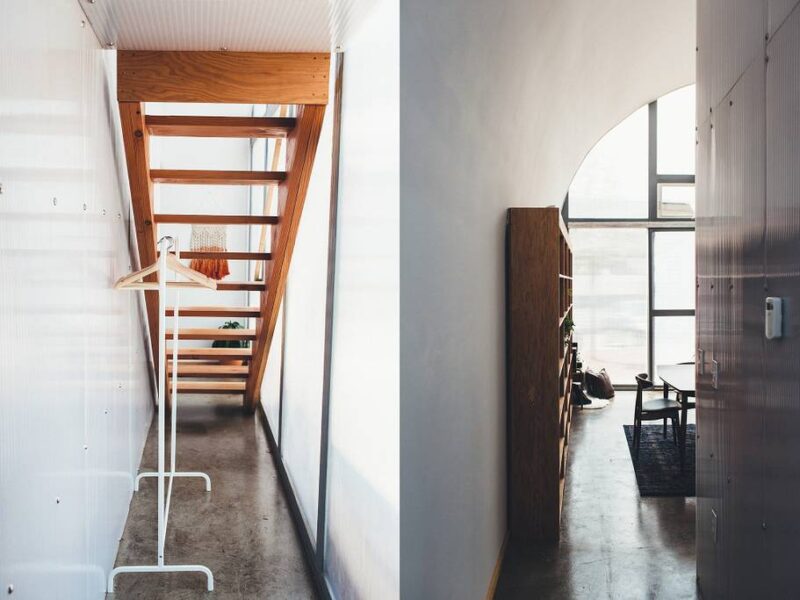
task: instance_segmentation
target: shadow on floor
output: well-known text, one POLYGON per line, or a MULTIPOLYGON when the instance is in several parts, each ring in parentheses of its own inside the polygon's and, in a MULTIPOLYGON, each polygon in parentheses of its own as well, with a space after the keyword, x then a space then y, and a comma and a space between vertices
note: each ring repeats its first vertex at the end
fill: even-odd
MULTIPOLYGON (((116 593, 106 598, 124 600, 136 598, 177 600, 205 598, 226 599, 315 599, 313 585, 259 418, 243 414, 240 398, 197 396, 187 400, 179 407, 177 469, 206 472, 212 480, 212 492, 206 493, 201 479, 175 479, 165 552, 166 563, 203 564, 211 569, 215 577, 215 592, 205 592, 205 576, 193 573, 147 574, 119 574, 115 582, 116 593)), ((156 482, 155 478, 142 480, 140 491, 134 494, 115 565, 154 564, 156 559, 156 482)), ((156 462, 156 425, 153 421, 139 471, 155 470, 156 462)))
POLYGON ((560 543, 548 546, 525 545, 511 542, 507 550, 496 593, 496 600, 537 599, 577 600, 590 599, 636 600, 649 599, 697 599, 695 568, 695 498, 640 498, 622 425, 633 421, 635 392, 618 392, 615 400, 604 410, 581 410, 575 408, 569 446, 567 482, 562 517, 560 543))

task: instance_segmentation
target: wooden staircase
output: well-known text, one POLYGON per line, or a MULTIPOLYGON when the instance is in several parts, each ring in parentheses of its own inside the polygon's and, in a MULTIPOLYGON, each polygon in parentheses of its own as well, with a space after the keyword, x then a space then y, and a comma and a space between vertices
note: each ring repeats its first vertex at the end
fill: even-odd
MULTIPOLYGON (((247 340, 250 348, 179 348, 177 365, 171 362, 172 331, 158 332, 158 293, 144 291, 149 330, 155 358, 160 334, 168 336, 169 376, 178 378, 177 386, 180 393, 242 394, 246 410, 253 411, 258 403, 269 349, 275 328, 328 98, 329 54, 269 53, 119 51, 118 56, 118 97, 140 264, 144 266, 157 260, 158 225, 179 223, 200 224, 255 225, 272 228, 271 246, 258 253, 239 248, 224 252, 181 252, 181 259, 222 258, 232 261, 262 261, 261 278, 250 281, 219 280, 217 291, 260 291, 258 306, 180 306, 179 315, 183 318, 178 340, 247 340), (284 138, 286 146, 286 171, 254 171, 150 169, 149 142, 152 136, 260 138, 284 138), (221 215, 154 213, 154 185, 277 185, 277 215, 221 215), (145 102, 236 103, 296 105, 295 117, 147 116, 145 102), (252 328, 225 330, 191 327, 191 317, 251 320, 252 328)), ((174 308, 167 308, 167 316, 174 316, 174 308)))

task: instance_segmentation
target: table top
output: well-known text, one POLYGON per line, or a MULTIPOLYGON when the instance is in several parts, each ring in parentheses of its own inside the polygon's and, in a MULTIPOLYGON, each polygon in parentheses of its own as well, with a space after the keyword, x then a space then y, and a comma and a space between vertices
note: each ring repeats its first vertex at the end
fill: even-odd
POLYGON ((690 364, 658 365, 657 371, 661 380, 665 382, 668 386, 682 393, 695 393, 695 363, 690 364))

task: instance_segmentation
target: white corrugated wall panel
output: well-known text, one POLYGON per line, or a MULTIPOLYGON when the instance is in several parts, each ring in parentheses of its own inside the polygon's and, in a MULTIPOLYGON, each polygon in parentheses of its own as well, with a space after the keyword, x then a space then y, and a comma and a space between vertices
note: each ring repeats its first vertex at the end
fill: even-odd
POLYGON ((751 62, 763 55, 767 25, 767 0, 698 0, 697 34, 697 122, 702 122, 713 108, 730 90, 751 62))
POLYGON ((0 291, 0 590, 13 586, 13 599, 103 598, 106 574, 114 562, 152 409, 143 327, 137 297, 111 290, 112 282, 130 268, 127 184, 116 163, 123 156, 114 135, 116 110, 107 89, 114 89, 113 53, 102 51, 73 0, 34 0, 23 3, 0 3, 0 269, 4 276, 0 291))
POLYGON ((792 11, 798 4, 798 0, 768 0, 768 27, 769 35, 772 36, 783 23, 792 11))

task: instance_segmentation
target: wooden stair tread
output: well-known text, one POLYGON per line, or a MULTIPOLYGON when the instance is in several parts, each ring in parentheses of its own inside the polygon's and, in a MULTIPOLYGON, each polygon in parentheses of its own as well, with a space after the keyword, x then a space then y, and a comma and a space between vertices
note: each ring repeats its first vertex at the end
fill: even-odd
MULTIPOLYGON (((255 339, 256 335, 255 329, 229 329, 207 328, 181 328, 178 332, 179 339, 186 340, 250 340, 255 339)), ((167 339, 172 339, 173 335, 173 330, 169 328, 166 332, 167 339)))
MULTIPOLYGON (((178 348, 178 359, 232 360, 249 359, 252 355, 252 348, 215 348, 211 347, 199 348, 178 348)), ((172 348, 168 346, 167 351, 168 359, 172 361, 172 348)))
POLYGON ((279 222, 279 218, 275 216, 253 215, 215 215, 193 214, 168 214, 158 213, 154 215, 155 223, 208 224, 221 224, 234 225, 238 224, 249 225, 274 225, 279 222))
MULTIPOLYGON (((249 371, 248 366, 238 365, 202 364, 195 364, 179 362, 177 371, 179 377, 191 377, 202 378, 207 377, 212 378, 216 377, 225 378, 247 378, 249 371)), ((175 370, 171 361, 168 365, 168 372, 171 376, 175 370)))
POLYGON ((261 291, 265 290, 266 286, 264 282, 252 281, 236 282, 238 281, 217 281, 217 291, 238 291, 242 290, 251 291, 261 291))
POLYGON ((144 120, 150 134, 156 136, 206 137, 267 138, 286 137, 296 124, 296 119, 289 117, 236 117, 214 116, 175 116, 147 115, 144 120))
POLYGON ((181 253, 181 260, 186 259, 205 258, 233 260, 271 260, 272 256, 270 252, 258 252, 214 251, 186 251, 181 253))
POLYGON ((177 383, 177 389, 179 393, 193 393, 224 394, 240 394, 246 391, 246 381, 185 381, 180 379, 177 383))
MULTIPOLYGON (((232 281, 222 280, 217 282, 216 291, 263 291, 267 288, 265 282, 261 281, 232 281)), ((174 282, 170 281, 169 283, 170 287, 185 288, 191 288, 196 289, 196 283, 185 281, 178 281, 174 282)))
POLYGON ((155 183, 200 185, 259 185, 276 184, 285 180, 287 173, 280 171, 263 171, 201 170, 166 169, 153 169, 149 171, 151 180, 155 183))
MULTIPOLYGON (((183 307, 179 307, 179 313, 181 317, 219 317, 223 318, 236 317, 251 317, 256 318, 260 316, 260 309, 257 307, 240 307, 218 306, 187 306, 183 307)), ((167 307, 166 311, 166 315, 170 317, 174 316, 174 307, 167 307)))

